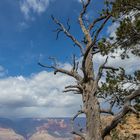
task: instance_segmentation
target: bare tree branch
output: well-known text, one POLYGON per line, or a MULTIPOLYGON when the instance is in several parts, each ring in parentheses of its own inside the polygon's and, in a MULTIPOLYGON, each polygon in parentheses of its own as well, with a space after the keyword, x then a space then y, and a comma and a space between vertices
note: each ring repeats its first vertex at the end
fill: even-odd
POLYGON ((53 31, 56 32, 57 32, 56 39, 57 41, 59 36, 59 35, 63 30, 59 28, 53 31))
POLYGON ((101 25, 99 29, 97 30, 95 34, 94 39, 91 44, 87 47, 85 53, 83 57, 82 65, 82 69, 85 76, 86 74, 85 69, 85 65, 87 57, 92 48, 95 47, 95 44, 97 40, 99 34, 109 19, 110 19, 111 15, 108 15, 107 17, 101 25))
POLYGON ((140 86, 137 90, 125 98, 125 102, 122 110, 116 115, 115 116, 111 123, 107 126, 105 128, 102 133, 102 137, 104 138, 107 134, 109 134, 111 130, 115 128, 120 121, 121 123, 122 118, 130 111, 135 112, 132 106, 131 105, 131 101, 137 97, 140 96, 140 86))
POLYGON ((110 19, 111 15, 108 15, 104 21, 101 25, 100 27, 97 31, 94 37, 93 44, 91 44, 91 49, 94 44, 95 44, 99 34, 109 19, 110 19))
POLYGON ((104 69, 107 70, 112 70, 113 72, 118 71, 119 71, 119 69, 114 67, 109 66, 105 66, 108 60, 108 55, 104 63, 100 66, 97 74, 96 81, 97 83, 99 81, 102 75, 104 69))
MULTIPOLYGON (((82 44, 72 35, 70 33, 64 26, 64 25, 55 18, 52 16, 53 21, 60 27, 60 31, 63 31, 65 35, 71 39, 80 49, 82 54, 84 54, 84 50, 82 44)), ((67 24, 68 24, 68 23, 67 22, 67 24)))
POLYGON ((79 110, 75 116, 73 117, 71 121, 74 122, 75 119, 80 115, 86 112, 83 111, 85 110, 79 110))
POLYGON ((139 115, 140 113, 132 106, 129 107, 129 108, 134 114, 139 115))
POLYGON ((69 32, 70 28, 70 24, 69 23, 70 19, 68 17, 67 24, 68 29, 67 29, 69 32))
POLYGON ((59 68, 55 66, 48 66, 40 63, 40 62, 38 63, 41 67, 50 68, 48 69, 53 69, 54 70, 54 74, 58 74, 56 73, 59 72, 65 74, 74 78, 79 81, 83 80, 82 79, 82 77, 76 72, 70 71, 60 68, 59 68))
POLYGON ((54 57, 48 57, 48 59, 52 61, 54 66, 57 67, 58 66, 57 59, 54 57))
POLYGON ((140 96, 140 86, 137 90, 125 98, 125 104, 126 104, 137 97, 140 96))
POLYGON ((103 72, 103 68, 107 62, 108 60, 108 55, 104 63, 100 66, 97 74, 96 81, 98 84, 98 80, 99 81, 101 77, 103 72))
POLYGON ((101 109, 100 112, 103 113, 114 115, 114 113, 109 109, 101 109))
POLYGON ((81 138, 83 139, 81 140, 85 140, 85 135, 83 133, 75 131, 72 131, 71 133, 76 135, 80 137, 81 138))
POLYGON ((103 66, 103 69, 112 70, 114 72, 119 70, 119 69, 114 67, 108 66, 103 66))
POLYGON ((115 101, 114 101, 110 103, 110 108, 108 109, 100 109, 101 114, 102 113, 106 113, 109 114, 114 115, 114 111, 113 113, 112 109, 115 103, 115 101))
POLYGON ((136 10, 140 10, 140 5, 136 5, 129 3, 126 4, 129 6, 131 7, 129 8, 135 8, 136 10))
POLYGON ((79 110, 75 116, 71 119, 72 129, 72 134, 74 134, 80 137, 85 140, 85 134, 80 132, 74 131, 74 120, 80 115, 86 112, 83 111, 85 110, 79 110))
POLYGON ((91 1, 92 0, 87 0, 85 4, 83 3, 85 2, 81 1, 83 5, 83 8, 79 16, 79 23, 84 34, 87 41, 90 42, 92 41, 92 39, 90 35, 89 31, 84 24, 83 17, 87 10, 87 8, 89 5, 91 1))
POLYGON ((99 22, 107 17, 107 15, 104 15, 96 19, 89 25, 88 30, 91 31, 94 26, 97 22, 99 22))
POLYGON ((67 89, 62 91, 66 93, 67 92, 74 92, 74 94, 83 94, 79 91, 81 90, 75 89, 67 89))
POLYGON ((79 91, 83 92, 83 90, 81 86, 79 85, 68 85, 70 86, 66 86, 65 89, 69 89, 70 87, 70 89, 74 88, 79 89, 79 91))
POLYGON ((96 51, 92 52, 92 55, 94 55, 101 52, 99 49, 98 51, 96 51))
POLYGON ((73 71, 77 72, 79 64, 79 62, 76 62, 76 56, 74 54, 72 60, 73 58, 73 66, 72 71, 73 71))
POLYGON ((102 137, 104 138, 107 134, 109 134, 112 129, 116 127, 118 123, 120 123, 123 117, 127 112, 128 114, 129 109, 128 111, 128 108, 124 107, 126 108, 123 108, 123 112, 122 112, 115 117, 112 121, 111 124, 106 127, 105 128, 102 133, 102 137))

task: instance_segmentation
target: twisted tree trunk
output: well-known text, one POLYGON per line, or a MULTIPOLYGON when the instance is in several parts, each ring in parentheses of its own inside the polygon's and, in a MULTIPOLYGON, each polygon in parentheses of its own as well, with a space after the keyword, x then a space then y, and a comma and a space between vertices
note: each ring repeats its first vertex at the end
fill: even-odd
POLYGON ((98 86, 94 76, 93 69, 92 55, 93 54, 89 53, 86 60, 85 65, 85 74, 86 72, 84 85, 83 101, 86 117, 86 135, 85 140, 102 140, 101 130, 101 126, 100 111, 100 106, 98 100, 96 96, 97 86, 98 86))
MULTIPOLYGON (((85 140, 102 140, 101 131, 101 126, 100 113, 100 109, 99 104, 97 99, 94 95, 94 92, 86 92, 85 95, 86 95, 84 105, 85 110, 86 114, 86 135, 85 140)), ((88 86, 88 91, 90 88, 88 84, 88 86)))

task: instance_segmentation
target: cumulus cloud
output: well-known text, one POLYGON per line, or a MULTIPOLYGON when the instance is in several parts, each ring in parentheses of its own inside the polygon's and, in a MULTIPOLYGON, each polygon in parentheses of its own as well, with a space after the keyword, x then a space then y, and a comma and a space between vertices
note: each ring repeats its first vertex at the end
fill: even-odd
MULTIPOLYGON (((140 68, 140 64, 139 66, 140 59, 139 57, 134 55, 131 53, 127 54, 129 55, 129 58, 127 59, 122 60, 120 56, 120 55, 122 52, 122 50, 118 49, 117 51, 112 54, 108 55, 111 56, 111 55, 115 56, 115 59, 111 57, 109 57, 108 62, 106 65, 116 67, 120 68, 118 67, 123 67, 126 71, 126 72, 130 74, 131 73, 135 71, 135 70, 139 70, 140 68)), ((95 63, 94 64, 96 68, 103 63, 104 63, 104 62, 106 58, 106 56, 103 56, 99 54, 98 54, 96 55, 95 55, 93 59, 95 63)))
POLYGON ((48 7, 49 4, 51 0, 21 0, 20 3, 20 7, 21 11, 24 15, 26 19, 30 19, 31 18, 31 14, 33 13, 37 14, 41 14, 41 13, 45 12, 48 7))
MULTIPOLYGON (((42 71, 42 72, 35 74, 33 74, 29 77, 18 76, 14 77, 9 77, 2 79, 1 77, 0 82, 0 106, 1 108, 0 112, 0 116, 7 117, 54 117, 71 116, 75 114, 82 104, 80 96, 69 93, 70 94, 62 92, 65 86, 70 84, 74 84, 75 83, 74 79, 59 73, 60 74, 54 75, 53 72, 42 71)), ((139 62, 139 58, 131 54, 131 58, 126 60, 128 61, 122 60, 120 59, 119 54, 121 52, 115 53, 116 59, 109 59, 108 64, 109 65, 118 67, 122 66, 122 67, 126 68, 127 72, 131 73, 135 69, 140 69, 139 62)), ((98 54, 93 58, 94 60, 95 69, 97 70, 99 65, 103 63, 106 57, 104 57, 98 54)), ((71 65, 67 63, 63 64, 60 64, 62 67, 69 70, 71 67, 71 65)))
POLYGON ((1 107, 0 116, 9 117, 7 116, 18 117, 52 117, 65 116, 69 116, 75 113, 75 112, 80 106, 81 100, 78 95, 63 93, 62 92, 65 86, 71 83, 74 83, 73 79, 64 75, 60 74, 55 75, 51 72, 42 71, 41 73, 35 74, 28 78, 21 76, 14 77, 10 77, 3 79, 0 80, 0 105, 1 107))

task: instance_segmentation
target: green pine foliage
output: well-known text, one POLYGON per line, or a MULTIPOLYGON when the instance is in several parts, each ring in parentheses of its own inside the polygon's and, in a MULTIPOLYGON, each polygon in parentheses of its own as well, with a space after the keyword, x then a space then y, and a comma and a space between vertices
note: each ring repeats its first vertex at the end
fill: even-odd
MULTIPOLYGON (((107 8, 107 10, 103 10, 103 12, 109 11, 109 9, 113 17, 112 18, 112 23, 115 22, 119 23, 119 26, 116 31, 116 37, 115 42, 114 40, 112 44, 113 37, 110 37, 109 40, 104 38, 99 41, 98 44, 99 47, 103 56, 113 52, 117 49, 119 48, 123 51, 120 55, 121 59, 129 59, 129 54, 130 52, 136 56, 140 56, 140 0, 119 0, 113 1, 109 0, 104 2, 107 8)), ((112 69, 104 71, 105 79, 103 83, 102 81, 98 90, 98 96, 102 98, 110 100, 110 102, 116 102, 116 105, 120 107, 121 108, 124 103, 125 96, 129 95, 133 92, 132 91, 136 90, 136 87, 140 85, 140 70, 138 70, 133 73, 127 73, 126 74, 125 69, 121 68, 120 67, 118 71, 113 71, 112 69)), ((140 97, 135 100, 136 106, 140 103, 140 97)))

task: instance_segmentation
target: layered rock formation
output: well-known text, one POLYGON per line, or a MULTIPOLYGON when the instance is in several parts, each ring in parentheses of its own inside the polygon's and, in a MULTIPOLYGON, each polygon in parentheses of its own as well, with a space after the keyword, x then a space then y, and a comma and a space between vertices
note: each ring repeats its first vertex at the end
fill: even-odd
POLYGON ((45 131, 38 131, 40 132, 35 132, 37 133, 33 134, 29 140, 69 140, 71 139, 63 138, 58 138, 54 137, 47 133, 49 132, 45 131))
MULTIPOLYGON (((118 126, 113 130, 112 131, 110 134, 110 136, 108 136, 104 139, 107 140, 140 140, 140 116, 138 116, 133 114, 129 114, 123 119, 122 123, 118 124, 118 126)), ((113 117, 112 116, 108 116, 110 117, 104 118, 104 122, 105 121, 105 119, 108 124, 112 118, 113 120, 113 117)))
MULTIPOLYGON (((68 118, 64 118, 64 119, 25 119, 17 120, 17 123, 12 122, 4 119, 1 119, 0 124, 0 140, 81 140, 79 137, 71 135, 70 133, 71 131, 70 122, 68 118)), ((105 140, 140 140, 140 117, 137 116, 133 114, 128 114, 124 119, 110 134, 110 135, 105 138, 105 140)), ((103 116, 102 119, 102 123, 103 127, 104 127, 111 122, 110 121, 113 119, 113 116, 103 116)), ((82 124, 85 120, 85 118, 82 118, 80 121, 82 124)))
POLYGON ((0 128, 0 140, 26 140, 23 138, 24 137, 20 135, 15 133, 14 131, 10 129, 0 128))
POLYGON ((128 115, 125 119, 124 119, 122 123, 118 125, 116 129, 112 132, 112 136, 116 137, 116 140, 126 140, 124 139, 129 140, 140 140, 140 118, 137 116, 133 114, 128 115))

